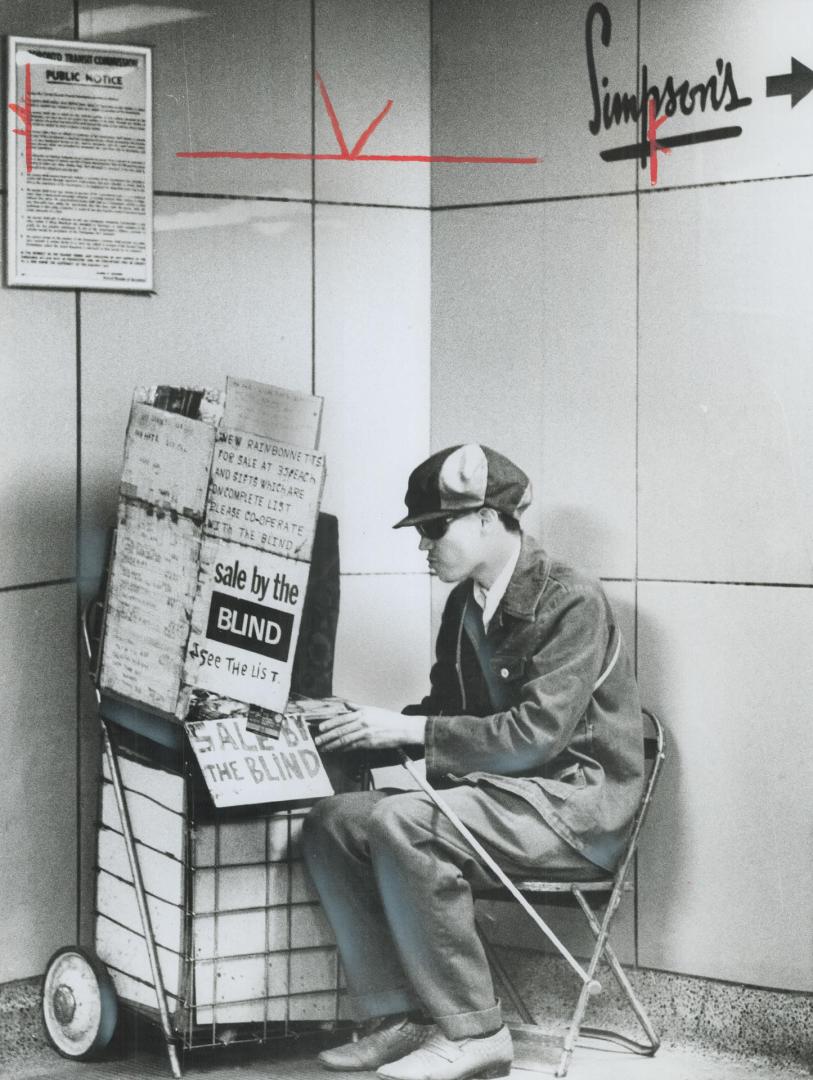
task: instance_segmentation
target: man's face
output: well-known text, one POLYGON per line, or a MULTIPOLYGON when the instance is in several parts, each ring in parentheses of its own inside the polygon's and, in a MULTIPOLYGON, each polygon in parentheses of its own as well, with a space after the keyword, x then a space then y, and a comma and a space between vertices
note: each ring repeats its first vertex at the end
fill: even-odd
POLYGON ((455 518, 450 522, 444 535, 437 540, 421 537, 419 546, 420 550, 426 552, 430 571, 442 581, 447 583, 456 582, 475 575, 482 564, 485 552, 481 517, 478 510, 463 516, 455 518))

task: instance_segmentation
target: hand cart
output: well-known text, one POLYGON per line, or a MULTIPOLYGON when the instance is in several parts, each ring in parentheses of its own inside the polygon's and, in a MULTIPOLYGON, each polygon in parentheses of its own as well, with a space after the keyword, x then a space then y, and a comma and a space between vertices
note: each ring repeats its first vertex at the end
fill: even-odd
MULTIPOLYGON (((102 696, 95 682, 104 612, 102 600, 86 608, 81 624, 95 689, 103 752, 98 829, 95 910, 95 954, 74 945, 58 950, 50 960, 43 980, 42 1012, 47 1038, 60 1055, 80 1061, 98 1055, 112 1038, 120 1004, 160 1024, 173 1077, 181 1077, 181 1051, 290 1036, 310 1025, 324 1026, 349 1018, 333 934, 299 860, 301 826, 310 803, 284 803, 215 810, 181 725, 130 704, 102 696)), ((336 791, 358 786, 357 780, 328 760, 327 765, 336 791)))

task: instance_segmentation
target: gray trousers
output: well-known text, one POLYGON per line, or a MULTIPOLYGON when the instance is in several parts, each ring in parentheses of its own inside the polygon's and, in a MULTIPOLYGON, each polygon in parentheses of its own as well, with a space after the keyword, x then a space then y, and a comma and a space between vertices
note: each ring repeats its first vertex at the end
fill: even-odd
MULTIPOLYGON (((475 926, 473 892, 496 881, 459 834, 422 791, 378 790, 336 795, 316 803, 304 823, 303 857, 336 937, 348 985, 360 1019, 418 1010, 430 1015, 449 1039, 486 1034, 502 1025, 500 1007, 495 997, 489 966, 475 926)), ((509 875, 540 868, 583 869, 592 864, 565 843, 521 797, 497 788, 465 785, 442 791, 445 800, 509 875)))

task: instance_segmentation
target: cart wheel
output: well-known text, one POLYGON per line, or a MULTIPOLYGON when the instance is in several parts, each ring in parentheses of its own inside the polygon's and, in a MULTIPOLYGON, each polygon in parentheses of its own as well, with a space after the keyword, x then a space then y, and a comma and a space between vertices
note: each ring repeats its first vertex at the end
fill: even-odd
POLYGON ((109 1043, 115 1029, 118 1013, 118 1004, 114 986, 105 966, 96 956, 80 948, 68 946, 58 950, 50 959, 43 979, 42 996, 42 1015, 47 1039, 54 1049, 64 1057, 76 1060, 88 1059, 99 1053, 109 1043))

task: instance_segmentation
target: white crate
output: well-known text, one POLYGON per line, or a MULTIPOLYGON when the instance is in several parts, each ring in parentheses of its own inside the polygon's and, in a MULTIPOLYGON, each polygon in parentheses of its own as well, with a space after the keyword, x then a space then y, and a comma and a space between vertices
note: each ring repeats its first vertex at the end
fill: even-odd
MULTIPOLYGON (((184 778, 119 754, 119 762, 164 978, 174 1012, 180 997, 187 997, 193 1024, 210 1025, 298 1020, 328 1021, 346 1013, 333 935, 301 860, 301 832, 307 808, 257 813, 254 817, 196 823, 188 846, 184 778), (186 896, 186 850, 193 860, 189 880, 191 895, 186 896), (186 919, 186 904, 193 913, 186 919)), ((146 948, 109 772, 106 766, 98 849, 97 950, 110 967, 122 1000, 155 1007, 156 1003, 146 948)))

